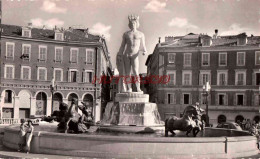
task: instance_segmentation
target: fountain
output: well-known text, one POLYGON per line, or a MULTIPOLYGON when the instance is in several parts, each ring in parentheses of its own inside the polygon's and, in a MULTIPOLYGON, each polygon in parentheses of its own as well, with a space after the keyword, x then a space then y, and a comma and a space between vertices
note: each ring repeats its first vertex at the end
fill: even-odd
MULTIPOLYGON (((81 157, 106 158, 158 158, 163 159, 175 157, 180 158, 202 157, 223 158, 245 157, 258 154, 257 141, 256 137, 252 136, 247 132, 243 131, 232 130, 217 128, 206 128, 202 131, 198 133, 197 137, 187 137, 181 132, 177 131, 175 137, 164 137, 164 124, 161 120, 156 103, 149 103, 149 95, 143 94, 140 90, 140 86, 136 82, 137 92, 132 92, 130 84, 127 85, 121 81, 120 88, 120 93, 117 94, 114 102, 108 103, 104 114, 104 119, 98 127, 100 131, 84 134, 70 134, 58 133, 57 129, 57 125, 40 125, 35 127, 31 144, 31 153, 51 154, 75 156, 81 157)), ((143 34, 138 31, 138 35, 131 35, 136 33, 136 28, 139 24, 139 17, 130 15, 129 20, 132 32, 126 32, 119 52, 117 56, 117 67, 121 76, 129 75, 129 66, 130 66, 129 61, 134 62, 139 57, 132 53, 131 50, 126 49, 126 53, 123 55, 125 44, 130 44, 125 41, 127 39, 138 40, 134 42, 138 48, 141 40, 144 53, 146 52, 144 41, 143 34), (125 65, 122 59, 126 59, 125 63, 129 64, 125 65)), ((4 146, 13 149, 18 149, 19 133, 19 126, 15 125, 5 128, 3 143, 4 146)), ((138 67, 132 66, 136 76, 138 67)))

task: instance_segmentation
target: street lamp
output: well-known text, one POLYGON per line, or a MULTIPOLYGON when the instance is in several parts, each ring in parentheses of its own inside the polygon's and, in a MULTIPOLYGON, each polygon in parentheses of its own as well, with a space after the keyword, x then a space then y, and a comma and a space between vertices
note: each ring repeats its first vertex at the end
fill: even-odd
POLYGON ((203 85, 203 93, 206 98, 206 126, 209 127, 209 122, 208 107, 208 98, 209 92, 211 88, 211 85, 210 87, 209 82, 206 82, 206 85, 203 85))

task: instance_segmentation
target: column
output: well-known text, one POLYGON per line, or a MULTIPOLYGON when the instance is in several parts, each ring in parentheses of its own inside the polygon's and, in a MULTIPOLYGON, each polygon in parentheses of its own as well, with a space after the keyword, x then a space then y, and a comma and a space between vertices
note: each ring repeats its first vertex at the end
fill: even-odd
POLYGON ((95 107, 95 122, 100 121, 101 117, 101 100, 99 99, 95 100, 94 100, 93 106, 95 107))
MULTIPOLYGON (((3 102, 4 101, 3 96, 1 96, 1 94, 0 94, 0 119, 2 119, 2 116, 3 116, 2 108, 4 104, 3 102)), ((1 92, 0 92, 1 93, 1 92)))
POLYGON ((30 115, 35 115, 36 111, 36 97, 31 97, 31 102, 30 115))
POLYGON ((14 112, 13 116, 14 114, 13 118, 15 119, 19 119, 19 114, 20 100, 19 96, 15 96, 14 99, 14 105, 13 110, 14 112))
POLYGON ((52 111, 52 97, 47 97, 47 102, 46 111, 46 115, 49 116, 51 115, 52 111))
POLYGON ((63 103, 68 104, 68 99, 67 98, 63 98, 63 103))

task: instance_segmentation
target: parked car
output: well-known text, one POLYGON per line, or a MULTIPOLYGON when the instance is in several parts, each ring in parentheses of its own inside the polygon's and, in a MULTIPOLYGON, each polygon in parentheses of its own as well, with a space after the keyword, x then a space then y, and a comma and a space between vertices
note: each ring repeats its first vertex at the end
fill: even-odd
POLYGON ((242 130, 242 128, 240 127, 241 126, 234 122, 222 122, 224 123, 219 123, 216 128, 222 128, 231 129, 242 130))

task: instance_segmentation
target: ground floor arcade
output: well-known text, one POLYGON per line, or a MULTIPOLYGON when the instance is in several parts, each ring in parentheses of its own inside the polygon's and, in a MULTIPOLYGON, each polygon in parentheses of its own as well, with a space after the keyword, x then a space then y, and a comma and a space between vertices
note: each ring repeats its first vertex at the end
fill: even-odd
POLYGON ((45 89, 32 90, 30 89, 11 89, 5 88, 7 89, 2 89, 1 94, 0 100, 1 108, 1 118, 12 118, 16 119, 23 118, 28 118, 34 116, 38 117, 46 115, 47 116, 51 116, 52 112, 59 109, 59 103, 63 102, 70 105, 73 98, 77 99, 79 105, 82 105, 81 102, 85 102, 89 106, 93 107, 93 109, 95 116, 95 121, 100 121, 101 107, 100 100, 95 99, 95 93, 94 89, 86 91, 77 91, 79 90, 74 91, 68 90, 54 91, 53 94, 49 90, 45 89))

